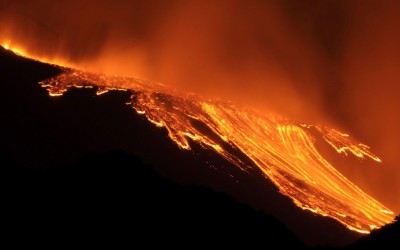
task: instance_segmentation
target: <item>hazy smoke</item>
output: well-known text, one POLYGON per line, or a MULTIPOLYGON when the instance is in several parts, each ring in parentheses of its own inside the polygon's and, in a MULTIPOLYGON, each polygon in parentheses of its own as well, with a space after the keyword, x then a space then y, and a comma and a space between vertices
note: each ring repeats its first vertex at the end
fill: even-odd
POLYGON ((400 171, 396 169, 400 144, 400 113, 399 83, 400 30, 400 6, 398 1, 317 1, 251 1, 229 0, 211 1, 197 0, 117 1, 113 0, 63 1, 40 0, 34 1, 0 1, 0 42, 6 38, 36 55, 64 59, 85 69, 132 76, 167 83, 175 87, 207 96, 226 98, 256 106, 262 109, 269 109, 307 120, 328 121, 355 134, 357 138, 371 145, 382 157, 386 164, 380 170, 370 167, 353 170, 350 177, 389 207, 400 212, 400 171))
POLYGON ((42 56, 66 59, 79 66, 88 69, 132 76, 167 83, 176 87, 201 94, 227 98, 269 107, 293 114, 299 114, 306 108, 307 100, 319 100, 319 90, 315 88, 324 78, 322 53, 314 38, 297 27, 297 20, 291 20, 286 6, 279 1, 205 1, 201 0, 183 1, 60 1, 54 2, 41 0, 2 4, 2 27, 15 43, 23 43, 23 47, 29 46, 28 50, 42 56))

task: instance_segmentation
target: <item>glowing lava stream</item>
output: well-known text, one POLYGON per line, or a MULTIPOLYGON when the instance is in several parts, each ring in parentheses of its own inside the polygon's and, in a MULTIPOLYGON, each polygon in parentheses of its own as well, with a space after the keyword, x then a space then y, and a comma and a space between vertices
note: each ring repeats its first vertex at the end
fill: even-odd
POLYGON ((364 233, 388 223, 393 220, 393 212, 365 193, 341 174, 320 154, 315 145, 317 132, 331 146, 339 153, 352 154, 360 158, 369 158, 380 163, 379 158, 369 151, 368 146, 357 142, 348 135, 324 126, 299 123, 275 114, 260 114, 249 108, 236 105, 226 102, 211 100, 204 100, 193 95, 184 95, 172 90, 164 85, 131 78, 99 74, 64 68, 64 73, 40 83, 44 87, 48 90, 51 96, 59 96, 72 87, 97 87, 97 94, 101 94, 114 89, 130 91, 132 95, 129 105, 157 126, 166 128, 171 139, 182 149, 190 150, 189 139, 199 144, 204 148, 213 150, 245 172, 254 166, 246 164, 246 160, 239 157, 234 151, 241 150, 279 189, 281 193, 291 198, 296 205, 303 209, 309 210, 315 213, 333 218, 342 223, 349 229, 364 233))

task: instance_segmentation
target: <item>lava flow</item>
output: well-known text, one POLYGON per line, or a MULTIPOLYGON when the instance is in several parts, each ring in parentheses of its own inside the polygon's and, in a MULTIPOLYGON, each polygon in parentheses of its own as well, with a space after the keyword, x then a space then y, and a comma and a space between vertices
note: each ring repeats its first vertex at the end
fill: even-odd
POLYGON ((350 154, 360 158, 369 158, 377 162, 382 161, 371 152, 367 146, 356 141, 348 135, 321 125, 306 124, 291 120, 276 114, 265 114, 257 112, 248 107, 241 106, 228 102, 213 100, 206 100, 194 95, 183 94, 173 90, 165 85, 131 78, 92 73, 63 67, 64 73, 40 83, 53 96, 61 95, 70 88, 79 87, 87 88, 96 87, 99 95, 111 90, 122 90, 131 92, 130 106, 157 126, 166 128, 170 137, 181 149, 190 150, 190 142, 198 143, 206 149, 213 150, 242 170, 247 171, 255 166, 259 168, 267 179, 271 180, 279 189, 281 193, 291 198, 298 207, 335 219, 350 229, 363 233, 368 233, 372 230, 392 221, 394 213, 364 192, 335 169, 333 165, 326 160, 316 148, 317 136, 321 138, 339 153, 350 154), (245 159, 237 154, 239 150, 255 164, 250 166, 245 159))

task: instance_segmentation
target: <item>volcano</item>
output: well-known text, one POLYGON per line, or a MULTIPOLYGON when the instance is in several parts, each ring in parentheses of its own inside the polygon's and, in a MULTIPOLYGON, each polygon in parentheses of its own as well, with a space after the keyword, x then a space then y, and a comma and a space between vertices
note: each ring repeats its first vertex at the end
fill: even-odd
MULTIPOLYGON (((310 211, 298 209, 287 195, 283 195, 274 183, 266 180, 265 173, 256 168, 253 160, 236 147, 234 147, 199 120, 189 120, 191 126, 211 139, 204 145, 213 146, 215 150, 210 150, 202 144, 197 143, 193 133, 186 136, 190 139, 174 137, 173 127, 156 128, 154 124, 160 124, 160 117, 145 117, 142 113, 151 114, 151 107, 135 106, 136 112, 132 109, 132 93, 125 91, 115 91, 99 96, 108 90, 123 89, 123 86, 100 86, 96 89, 91 88, 95 80, 97 84, 104 78, 94 74, 73 71, 21 57, 14 53, 1 49, 2 107, 4 116, 3 131, 1 148, 6 162, 15 162, 28 168, 30 172, 35 169, 56 169, 62 166, 74 164, 81 158, 89 153, 96 152, 100 153, 118 149, 139 156, 152 165, 158 173, 181 184, 193 184, 210 187, 219 192, 229 193, 239 200, 276 217, 281 221, 302 240, 309 244, 345 244, 355 240, 360 234, 348 230, 345 226, 330 218, 320 216, 310 211), (74 79, 77 86, 84 89, 74 88, 66 92, 69 83, 59 80, 66 75, 74 79), (47 94, 43 86, 47 88, 52 95, 64 94, 55 99, 47 94), (179 148, 191 148, 190 152, 179 148), (62 82, 64 85, 53 84, 62 82), (124 105, 128 100, 130 105, 124 105)), ((169 103, 169 95, 158 94, 157 98, 169 110, 173 110, 173 104, 169 103)), ((133 98, 147 104, 153 96, 137 93, 133 98)), ((359 150, 374 159, 379 159, 362 146, 359 150)), ((241 221, 240 216, 231 220, 241 221)), ((316 127, 316 130, 323 130, 323 127, 316 127)))

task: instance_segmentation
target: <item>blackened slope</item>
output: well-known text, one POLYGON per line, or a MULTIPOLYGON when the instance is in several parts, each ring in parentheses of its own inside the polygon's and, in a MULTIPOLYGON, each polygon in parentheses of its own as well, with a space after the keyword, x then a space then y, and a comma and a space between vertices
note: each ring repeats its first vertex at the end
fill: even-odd
POLYGON ((146 165, 138 158, 120 151, 115 151, 102 154, 87 154, 77 165, 61 167, 37 169, 6 161, 3 156, 2 183, 6 192, 5 201, 7 229, 12 234, 38 241, 57 240, 56 247, 83 239, 96 245, 109 244, 119 244, 131 246, 139 246, 143 243, 147 246, 176 246, 190 248, 197 246, 221 246, 225 247, 242 246, 249 248, 258 246, 302 248, 303 244, 281 223, 272 217, 264 214, 236 201, 232 197, 204 188, 192 185, 179 185, 158 175, 150 166, 146 165))

